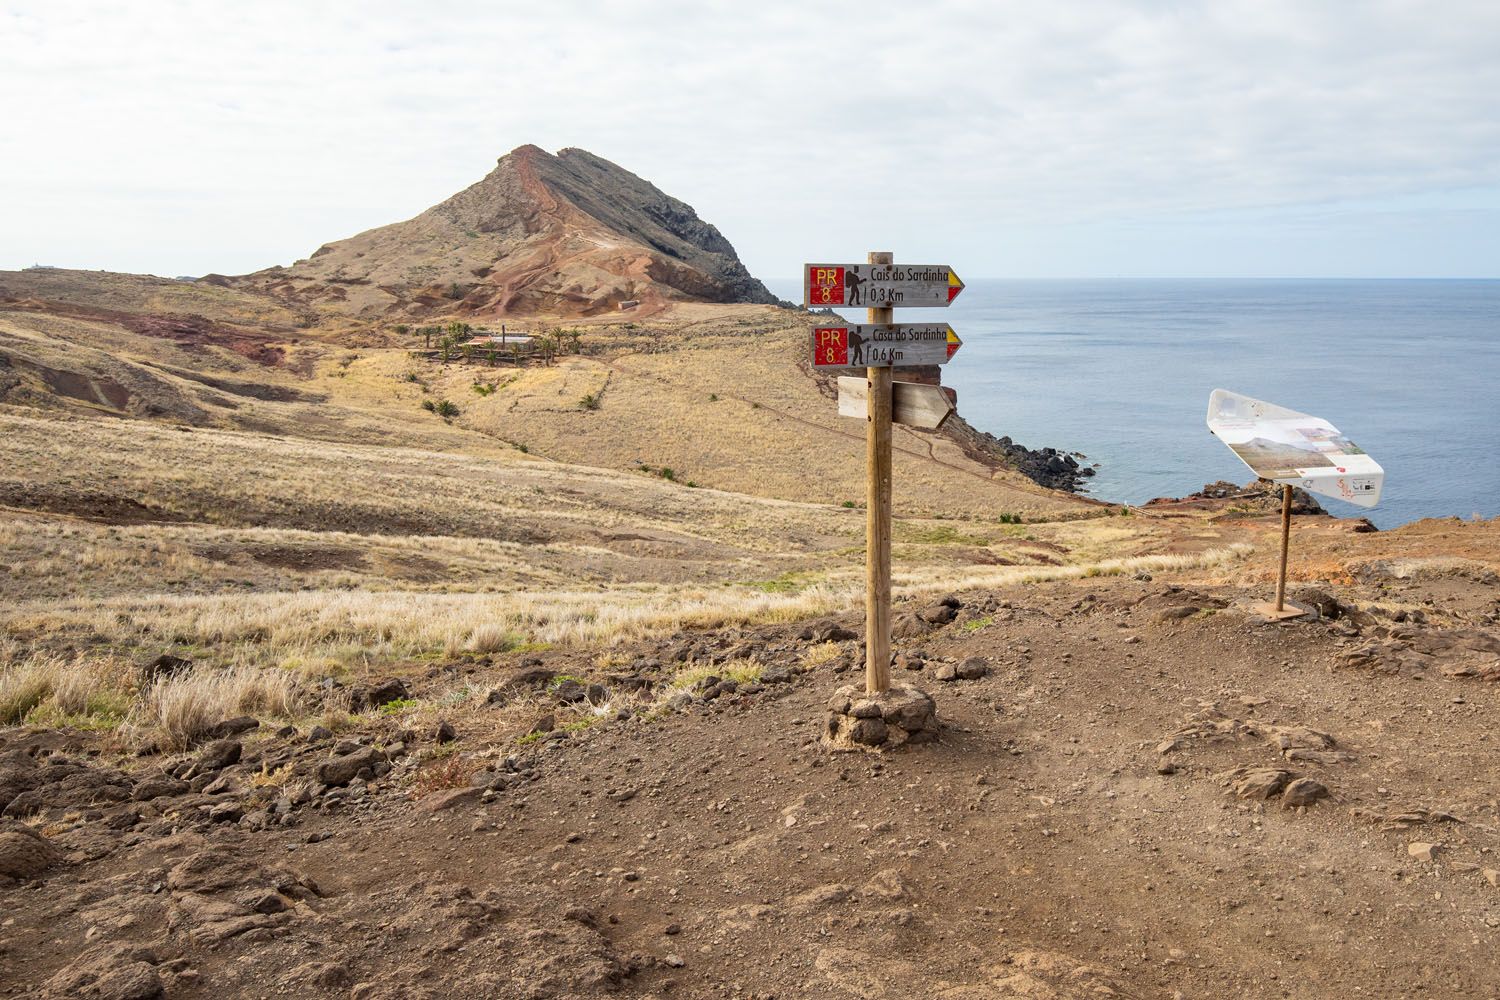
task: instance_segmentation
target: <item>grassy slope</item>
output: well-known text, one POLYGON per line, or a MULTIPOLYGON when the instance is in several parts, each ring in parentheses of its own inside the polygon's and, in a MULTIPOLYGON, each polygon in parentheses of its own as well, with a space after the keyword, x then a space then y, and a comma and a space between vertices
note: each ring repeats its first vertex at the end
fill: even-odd
MULTIPOLYGON (((766 619, 847 607, 858 598, 864 514, 841 503, 862 498, 863 442, 857 422, 840 420, 826 389, 799 367, 806 318, 766 307, 684 308, 665 318, 584 326, 585 353, 543 367, 444 364, 416 355, 389 330, 317 324, 270 301, 211 286, 118 275, 30 272, 0 275, 0 391, 0 532, 7 563, 0 657, 10 668, 58 657, 119 677, 126 665, 171 649, 208 665, 293 666, 303 673, 369 671, 397 659, 506 645, 511 640, 598 642, 691 621, 766 619), (460 415, 446 422, 421 404, 451 399, 460 415)), ((1100 520, 1101 508, 1045 491, 1013 474, 985 469, 942 439, 902 432, 897 443, 897 582, 922 590, 1034 571, 1076 573, 1074 551, 1091 559, 1170 552, 1156 524, 1100 520), (1026 514, 1027 525, 1001 523, 1000 515, 1026 514)))

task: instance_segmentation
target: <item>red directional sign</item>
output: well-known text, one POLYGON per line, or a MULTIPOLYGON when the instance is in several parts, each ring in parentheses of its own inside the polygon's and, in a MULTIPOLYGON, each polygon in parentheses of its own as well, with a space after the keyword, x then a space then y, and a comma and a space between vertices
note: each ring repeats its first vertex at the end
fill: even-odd
POLYGON ((804 304, 809 307, 946 307, 964 289, 964 284, 948 265, 832 264, 806 264, 804 280, 804 304))

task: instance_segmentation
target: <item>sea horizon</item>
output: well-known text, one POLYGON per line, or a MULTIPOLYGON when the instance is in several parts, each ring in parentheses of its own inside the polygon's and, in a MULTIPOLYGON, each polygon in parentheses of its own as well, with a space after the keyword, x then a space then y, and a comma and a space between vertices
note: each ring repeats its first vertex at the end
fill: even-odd
MULTIPOLYGON (((1328 419, 1381 463, 1387 475, 1381 502, 1371 510, 1319 497, 1331 515, 1365 517, 1384 529, 1428 517, 1500 516, 1500 468, 1465 458, 1482 454, 1500 417, 1500 405, 1489 384, 1500 367, 1500 278, 1084 278, 972 279, 950 309, 899 311, 897 321, 949 321, 965 344, 943 371, 944 384, 957 389, 959 413, 974 427, 1032 448, 1049 447, 1083 455, 1098 471, 1083 492, 1095 498, 1138 505, 1160 496, 1184 496, 1218 480, 1248 483, 1255 475, 1208 433, 1204 419, 1209 392, 1222 387, 1328 419)), ((774 293, 800 303, 800 279, 768 282, 774 293)), ((848 317, 863 322, 865 310, 847 310, 848 317)))

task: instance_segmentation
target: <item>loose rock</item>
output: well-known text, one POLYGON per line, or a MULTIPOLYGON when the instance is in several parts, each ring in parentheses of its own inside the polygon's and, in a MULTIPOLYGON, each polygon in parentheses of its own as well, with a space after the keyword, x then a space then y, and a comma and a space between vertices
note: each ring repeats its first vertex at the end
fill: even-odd
POLYGON ((1410 857, 1420 860, 1430 862, 1434 861, 1445 851, 1442 844, 1422 842, 1410 842, 1407 848, 1407 852, 1410 857))
POLYGON ((27 879, 35 877, 62 859, 62 852, 41 835, 17 824, 15 828, 0 833, 0 876, 18 879, 27 879))
POLYGON ((355 751, 319 764, 314 773, 315 779, 321 784, 331 786, 342 786, 348 784, 367 768, 373 773, 375 765, 383 759, 378 750, 362 747, 355 751))
POLYGON ((194 771, 199 774, 220 770, 236 763, 240 760, 243 748, 239 741, 231 739, 221 739, 210 743, 200 752, 194 771))
POLYGON ((968 680, 979 679, 989 674, 989 664, 983 657, 968 657, 957 665, 956 673, 959 678, 968 680))
POLYGON ((1282 804, 1288 807, 1309 806, 1330 794, 1328 788, 1320 782, 1311 778, 1299 778, 1287 784, 1282 796, 1282 804))
POLYGON ((1268 799, 1274 796, 1286 786, 1291 777, 1289 772, 1277 769, 1261 769, 1248 772, 1232 786, 1234 793, 1238 798, 1253 799, 1268 799))

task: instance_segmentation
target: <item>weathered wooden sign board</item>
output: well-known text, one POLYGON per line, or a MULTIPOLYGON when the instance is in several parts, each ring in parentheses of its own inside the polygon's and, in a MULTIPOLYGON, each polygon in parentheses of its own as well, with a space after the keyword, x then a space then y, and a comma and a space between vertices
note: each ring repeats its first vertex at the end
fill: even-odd
MULTIPOLYGON (((938 429, 955 411, 949 395, 941 386, 892 380, 892 419, 894 423, 926 430, 938 429)), ((868 396, 869 381, 864 377, 842 376, 838 378, 838 391, 839 415, 846 417, 865 419, 869 415, 868 396)))
POLYGON ((1259 612, 1272 620, 1299 617, 1307 613, 1302 608, 1287 608, 1285 601, 1293 487, 1297 487, 1365 507, 1372 507, 1378 502, 1384 478, 1383 467, 1326 420, 1227 390, 1215 389, 1210 396, 1206 425, 1261 479, 1282 484, 1283 494, 1280 560, 1275 601, 1257 606, 1259 612))
POLYGON ((813 332, 813 363, 816 368, 837 367, 916 367, 946 364, 963 343, 950 326, 943 323, 929 324, 845 324, 816 327, 813 332))
POLYGON ((949 265, 839 264, 806 264, 804 272, 804 305, 811 307, 837 307, 860 306, 868 308, 918 307, 947 307, 965 286, 949 265))

